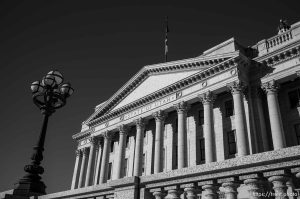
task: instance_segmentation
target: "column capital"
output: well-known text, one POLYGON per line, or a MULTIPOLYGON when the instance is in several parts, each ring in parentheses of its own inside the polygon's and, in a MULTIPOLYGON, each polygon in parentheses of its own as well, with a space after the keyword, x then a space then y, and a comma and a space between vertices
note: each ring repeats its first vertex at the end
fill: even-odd
POLYGON ((213 92, 209 90, 210 91, 208 91, 205 93, 198 95, 198 97, 203 104, 208 104, 213 103, 216 98, 216 96, 213 92))
POLYGON ((227 182, 222 183, 222 187, 224 188, 225 193, 237 193, 237 188, 241 185, 237 182, 231 181, 230 183, 229 181, 227 182))
POLYGON ((90 137, 90 142, 92 145, 96 145, 98 142, 98 138, 94 136, 92 137, 90 137))
POLYGON ((174 105, 174 106, 178 113, 186 113, 190 107, 186 101, 182 101, 178 103, 174 105))
POLYGON ((139 118, 135 120, 136 128, 144 128, 145 126, 145 120, 143 118, 139 118))
POLYGON ((95 145, 95 149, 97 152, 103 143, 103 139, 97 138, 97 141, 95 145))
POLYGON ((113 133, 109 131, 105 131, 102 135, 105 140, 111 140, 113 136, 113 133))
POLYGON ((153 195, 156 199, 161 199, 167 194, 165 194, 161 191, 156 191, 152 193, 153 195))
POLYGON ((245 90, 247 86, 246 85, 244 82, 237 80, 239 81, 235 81, 227 84, 227 88, 231 91, 232 94, 243 93, 245 90))
POLYGON ((86 156, 88 153, 88 151, 86 147, 84 148, 82 148, 81 151, 83 156, 86 156))
POLYGON ((129 129, 127 125, 121 124, 123 125, 120 125, 117 127, 119 132, 119 134, 126 134, 127 135, 129 129))
POLYGON ((272 80, 268 82, 262 84, 261 88, 268 94, 272 94, 277 93, 280 88, 280 86, 276 80, 272 80))
POLYGON ((276 182, 286 183, 290 178, 289 176, 285 175, 280 175, 276 176, 272 176, 268 178, 268 181, 273 183, 276 182))
POLYGON ((81 152, 80 149, 76 149, 75 152, 76 157, 77 156, 81 156, 81 152))
POLYGON ((164 111, 160 110, 158 111, 153 113, 152 115, 155 119, 155 121, 164 121, 166 117, 166 113, 164 111))

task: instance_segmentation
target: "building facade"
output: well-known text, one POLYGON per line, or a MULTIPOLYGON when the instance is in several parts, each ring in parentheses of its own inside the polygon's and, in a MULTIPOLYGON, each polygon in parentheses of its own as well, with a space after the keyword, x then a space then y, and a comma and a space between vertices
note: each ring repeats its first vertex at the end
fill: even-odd
POLYGON ((220 198, 232 199, 241 198, 262 198, 265 194, 269 198, 295 198, 298 194, 300 171, 300 21, 290 26, 281 21, 277 34, 269 39, 265 39, 250 47, 244 47, 232 38, 206 51, 199 57, 145 66, 109 99, 96 107, 94 113, 83 122, 81 131, 72 137, 78 142, 73 177, 70 190, 38 197, 41 198, 131 198, 157 199, 166 198, 205 198, 209 199, 220 198))

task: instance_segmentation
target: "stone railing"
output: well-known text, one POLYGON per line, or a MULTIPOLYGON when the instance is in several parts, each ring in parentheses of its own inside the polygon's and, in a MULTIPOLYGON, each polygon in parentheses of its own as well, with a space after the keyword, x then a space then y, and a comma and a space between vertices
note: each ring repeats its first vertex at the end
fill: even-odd
POLYGON ((274 36, 268 39, 260 40, 262 41, 258 42, 255 46, 252 46, 257 49, 258 53, 258 56, 262 56, 266 54, 274 51, 278 49, 283 47, 283 46, 291 43, 300 39, 300 22, 299 22, 292 25, 290 30, 287 31, 274 36))
POLYGON ((275 36, 267 40, 266 41, 268 50, 269 49, 270 49, 282 44, 289 41, 290 40, 294 39, 293 38, 291 30, 290 30, 288 31, 287 31, 281 34, 275 36))
POLYGON ((240 157, 219 162, 215 162, 183 169, 146 176, 140 177, 140 187, 145 194, 140 197, 145 199, 152 198, 158 199, 165 198, 185 198, 192 199, 205 196, 205 198, 212 199, 217 198, 236 199, 238 194, 238 198, 264 198, 258 196, 277 196, 274 198, 279 198, 285 195, 290 196, 299 194, 295 188, 300 188, 298 183, 295 179, 300 177, 300 146, 296 146, 283 149, 246 156, 240 157))
POLYGON ((131 177, 110 181, 105 184, 92 186, 40 196, 35 198, 31 196, 31 199, 61 199, 66 198, 79 199, 105 199, 109 198, 120 199, 161 199, 165 198, 172 199, 184 198, 191 199, 201 198, 214 199, 218 198, 220 199, 253 198, 251 199, 265 198, 259 196, 269 196, 266 198, 275 198, 276 199, 289 197, 294 199, 293 194, 299 198, 300 158, 300 146, 296 146, 287 148, 251 155, 195 166, 146 176, 136 177, 131 177))

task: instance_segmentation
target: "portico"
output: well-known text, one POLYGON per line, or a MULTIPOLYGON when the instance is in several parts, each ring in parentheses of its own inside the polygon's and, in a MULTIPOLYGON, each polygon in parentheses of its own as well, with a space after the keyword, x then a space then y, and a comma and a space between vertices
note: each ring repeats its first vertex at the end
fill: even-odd
MULTIPOLYGON (((273 54, 263 54, 255 59, 247 56, 233 38, 215 47, 206 51, 200 57, 178 61, 146 66, 107 101, 96 108, 94 113, 84 122, 81 132, 73 136, 79 143, 77 150, 71 189, 102 185, 118 180, 137 177, 146 180, 143 176, 158 176, 170 172, 180 172, 184 169, 209 165, 213 165, 237 158, 242 159, 254 154, 275 150, 282 150, 287 147, 297 145, 286 142, 286 126, 290 123, 287 109, 283 110, 280 100, 285 100, 286 92, 280 90, 280 86, 295 85, 291 82, 297 81, 300 66, 291 61, 299 55, 299 47, 286 48, 278 52, 282 61, 286 59, 294 67, 276 65, 277 57, 273 54), (273 67, 273 72, 264 71, 257 73, 257 67, 273 67)), ((184 183, 172 186, 150 187, 146 189, 156 198, 178 198, 183 192, 189 198, 195 198, 198 187, 206 191, 206 198, 216 198, 218 189, 222 190, 226 198, 237 198, 238 189, 242 182, 247 186, 254 199, 256 194, 261 192, 262 183, 266 183, 266 179, 275 185, 279 181, 284 185, 289 178, 290 174, 286 173, 279 175, 262 171, 249 176, 245 175, 203 180, 198 183, 184 183)), ((300 122, 299 118, 293 123, 300 122)))

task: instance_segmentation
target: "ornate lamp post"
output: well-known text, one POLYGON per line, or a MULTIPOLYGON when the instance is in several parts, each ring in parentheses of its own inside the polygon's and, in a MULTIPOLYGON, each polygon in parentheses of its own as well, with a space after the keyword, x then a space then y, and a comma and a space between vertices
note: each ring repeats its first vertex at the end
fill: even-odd
POLYGON ((34 150, 31 160, 32 160, 31 164, 25 166, 24 169, 27 174, 16 183, 13 193, 14 196, 21 196, 26 197, 31 196, 42 195, 46 194, 45 190, 46 186, 41 180, 40 175, 44 173, 44 169, 40 165, 43 158, 44 145, 47 127, 48 119, 55 110, 63 107, 66 103, 66 99, 71 96, 74 90, 69 83, 63 83, 63 77, 61 73, 55 70, 50 72, 40 81, 36 81, 32 83, 31 88, 33 95, 33 101, 41 111, 43 118, 43 122, 39 138, 36 146, 33 148, 34 150))

